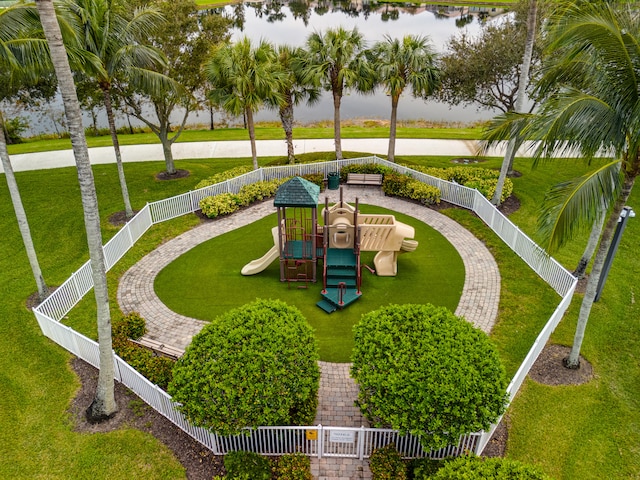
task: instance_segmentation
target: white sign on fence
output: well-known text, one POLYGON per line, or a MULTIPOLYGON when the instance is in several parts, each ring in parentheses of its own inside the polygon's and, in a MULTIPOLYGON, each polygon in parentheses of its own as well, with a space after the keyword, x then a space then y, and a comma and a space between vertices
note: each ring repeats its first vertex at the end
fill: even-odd
POLYGON ((329 441, 333 443, 355 443, 355 431, 330 430, 329 441))

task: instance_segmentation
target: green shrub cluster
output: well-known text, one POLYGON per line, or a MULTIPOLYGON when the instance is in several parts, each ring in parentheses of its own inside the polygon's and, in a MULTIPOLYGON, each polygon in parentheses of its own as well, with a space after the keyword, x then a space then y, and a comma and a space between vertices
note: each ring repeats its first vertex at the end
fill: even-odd
POLYGON ((502 458, 483 458, 470 456, 472 457, 461 457, 447 461, 435 474, 430 477, 416 477, 416 480, 423 478, 429 478, 435 480, 464 480, 471 479, 494 480, 550 480, 550 477, 546 475, 537 467, 513 460, 502 458))
POLYGON ((375 174, 382 174, 383 176, 394 171, 394 170, 389 167, 383 165, 372 163, 365 164, 354 164, 346 165, 340 169, 340 178, 341 182, 346 182, 347 176, 350 173, 375 174))
POLYGON ((274 425, 308 425, 315 417, 319 384, 318 347, 313 331, 299 310, 279 300, 258 300, 229 311, 204 327, 193 339, 184 356, 175 364, 173 380, 168 391, 180 405, 180 409, 192 423, 223 435, 239 434, 243 428, 274 425))
POLYGON ((256 453, 244 451, 234 451, 227 453, 224 458, 224 464, 226 472, 226 478, 230 479, 245 480, 271 480, 271 464, 268 458, 262 456, 256 453))
POLYGON ((417 436, 425 448, 439 448, 458 441, 460 435, 488 428, 504 411, 507 399, 505 371, 495 347, 487 335, 445 308, 432 305, 405 304, 401 305, 390 305, 363 315, 359 323, 354 326, 354 340, 352 376, 360 386, 357 403, 364 416, 376 427, 390 427, 417 436))
POLYGON ((391 443, 383 447, 374 450, 369 461, 369 466, 372 474, 373 480, 407 480, 407 466, 396 449, 395 444, 391 443))
POLYGON ((382 188, 384 193, 387 195, 407 198, 418 201, 424 205, 440 204, 440 196, 441 192, 437 187, 431 186, 414 179, 410 176, 393 172, 394 173, 388 173, 384 176, 382 188))
POLYGON ((223 193, 218 195, 203 198, 199 203, 202 213, 209 218, 215 218, 222 215, 227 215, 236 211, 240 208, 238 195, 230 193, 223 193))
MULTIPOLYGON (((446 168, 424 167, 416 165, 407 165, 408 167, 431 176, 454 182, 467 187, 476 189, 488 199, 493 197, 499 176, 499 171, 484 168, 468 167, 459 166, 446 168)), ((504 183, 501 201, 506 200, 513 192, 513 182, 507 177, 504 183)))
POLYGON ((197 184, 196 183, 195 189, 199 189, 208 186, 217 184, 230 179, 234 178, 252 171, 252 167, 248 166, 240 166, 224 171, 202 180, 197 184))
POLYGON ((324 177, 323 173, 319 172, 316 173, 306 174, 300 177, 316 185, 322 189, 323 187, 324 177))
POLYGON ((175 363, 172 359, 162 356, 158 356, 148 349, 134 343, 130 339, 137 340, 146 333, 146 321, 136 312, 132 312, 113 321, 112 326, 112 334, 113 348, 117 355, 153 383, 166 390, 172 378, 172 370, 175 363))
POLYGON ((276 479, 285 480, 313 480, 311 469, 310 459, 302 453, 286 454, 279 458, 275 467, 274 468, 274 475, 276 479))
POLYGON ((118 336, 122 336, 125 338, 130 338, 136 340, 143 336, 146 332, 146 321, 136 312, 132 312, 112 322, 112 333, 114 337, 118 336))

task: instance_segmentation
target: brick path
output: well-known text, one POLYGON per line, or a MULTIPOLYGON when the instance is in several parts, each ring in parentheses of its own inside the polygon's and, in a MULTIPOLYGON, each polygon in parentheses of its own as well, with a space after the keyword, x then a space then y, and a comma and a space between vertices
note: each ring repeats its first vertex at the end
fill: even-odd
MULTIPOLYGON (((202 224, 162 245, 146 256, 123 275, 118 287, 118 301, 123 312, 137 311, 147 320, 148 336, 163 343, 184 349, 205 323, 173 312, 163 305, 155 293, 153 287, 154 280, 159 271, 188 250, 207 240, 253 222, 274 212, 273 202, 269 201, 251 207, 240 213, 202 224)), ((446 237, 461 255, 465 269, 465 280, 462 295, 455 314, 463 317, 489 334, 497 316, 500 293, 500 276, 496 262, 483 243, 454 221, 435 211, 397 198, 385 197, 380 188, 370 187, 343 187, 343 199, 353 205, 356 195, 362 204, 376 205, 406 214, 426 223, 446 237)), ((349 376, 349 364, 319 362, 321 373, 318 410, 315 423, 330 426, 348 426, 359 427, 368 424, 353 403, 357 396, 357 385, 349 376)), ((312 458, 312 473, 320 480, 351 480, 372 478, 366 462, 343 458, 312 458)), ((328 195, 330 204, 338 201, 339 190, 327 190, 321 197, 328 195)))

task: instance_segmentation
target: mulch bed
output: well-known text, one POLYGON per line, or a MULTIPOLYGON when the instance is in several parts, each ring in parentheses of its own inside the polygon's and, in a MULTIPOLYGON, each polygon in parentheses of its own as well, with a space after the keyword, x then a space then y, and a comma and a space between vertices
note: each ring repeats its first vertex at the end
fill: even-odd
POLYGON ((161 181, 179 179, 189 177, 191 173, 187 170, 181 169, 177 169, 175 173, 170 175, 165 171, 159 173, 155 175, 156 179, 161 181))
POLYGON ((69 409, 73 422, 75 431, 83 433, 103 433, 113 431, 125 426, 138 429, 152 435, 167 446, 173 453, 186 470, 187 478, 191 480, 210 480, 216 475, 224 475, 223 457, 213 455, 211 451, 207 449, 153 409, 140 400, 137 396, 120 383, 116 382, 115 395, 119 410, 109 421, 98 423, 90 423, 85 416, 85 411, 92 402, 98 379, 98 370, 81 359, 74 358, 71 363, 73 369, 80 378, 81 386, 69 409))

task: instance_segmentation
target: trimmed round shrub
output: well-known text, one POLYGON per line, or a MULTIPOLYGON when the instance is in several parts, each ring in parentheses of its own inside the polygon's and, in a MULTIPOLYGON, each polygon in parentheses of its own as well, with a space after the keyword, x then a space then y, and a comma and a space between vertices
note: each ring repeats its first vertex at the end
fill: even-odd
POLYGON ((495 480, 551 480, 551 478, 543 473, 542 470, 537 467, 525 464, 514 460, 499 458, 461 457, 445 462, 444 466, 433 475, 429 477, 416 477, 416 480, 426 479, 441 480, 466 480, 470 479, 495 480))
POLYGON ((439 448, 458 441, 460 435, 488 428, 504 411, 507 399, 505 371, 494 346, 486 334, 443 307, 407 304, 403 305, 390 305, 364 315, 354 327, 354 343, 352 375, 360 387, 357 403, 364 416, 376 427, 390 427, 417 436, 425 448, 439 448))
POLYGON ((318 348, 312 329, 298 309, 278 300, 260 300, 229 311, 206 326, 193 339, 184 356, 175 364, 173 380, 168 391, 179 404, 179 408, 193 424, 223 435, 239 434, 246 427, 255 428, 259 426, 309 424, 314 420, 317 403, 317 392, 319 387, 318 348))

